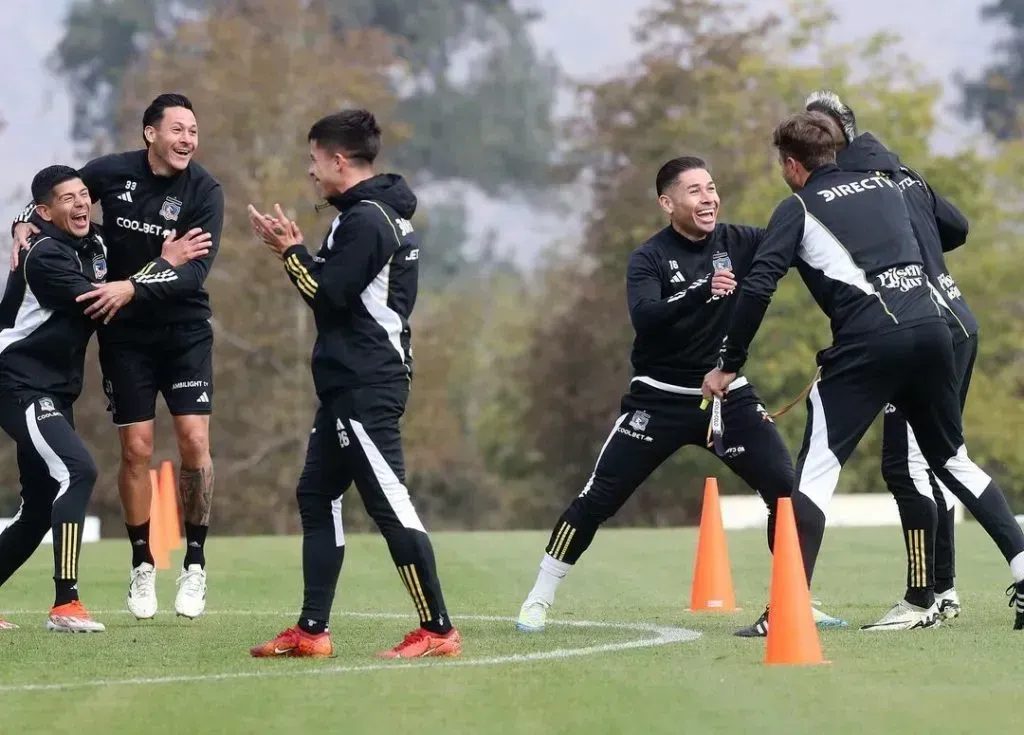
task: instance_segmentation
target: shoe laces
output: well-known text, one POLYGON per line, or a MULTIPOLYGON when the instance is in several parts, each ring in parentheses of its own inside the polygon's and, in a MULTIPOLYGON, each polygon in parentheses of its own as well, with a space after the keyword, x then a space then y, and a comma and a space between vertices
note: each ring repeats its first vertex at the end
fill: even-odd
POLYGON ((196 595, 202 593, 203 581, 203 571, 201 570, 184 570, 177 580, 180 583, 182 590, 191 595, 196 595))
POLYGON ((151 569, 137 569, 133 571, 133 575, 131 583, 133 590, 138 592, 143 596, 152 596, 155 592, 155 571, 151 569))
POLYGON ((1006 593, 1009 597, 1008 606, 1012 608, 1016 602, 1017 604, 1019 599, 1021 606, 1024 606, 1024 595, 1016 588, 1018 587, 1017 583, 1013 583, 1006 589, 1006 593))
POLYGON ((430 634, 425 630, 421 628, 410 632, 404 637, 402 642, 395 647, 396 649, 417 643, 426 638, 430 634))

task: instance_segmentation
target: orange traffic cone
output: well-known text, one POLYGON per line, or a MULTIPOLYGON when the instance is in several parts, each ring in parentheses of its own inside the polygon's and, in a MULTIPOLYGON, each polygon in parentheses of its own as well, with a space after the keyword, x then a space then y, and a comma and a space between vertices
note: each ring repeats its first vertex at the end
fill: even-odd
POLYGON ((705 481, 703 504, 689 611, 737 612, 728 555, 726 539, 721 515, 717 479, 709 476, 705 481))
POLYGON ((157 471, 151 468, 150 475, 152 492, 151 501, 150 526, 150 550, 154 558, 156 569, 170 569, 169 547, 164 526, 164 518, 165 510, 162 502, 157 471))
POLYGON ((178 492, 176 486, 172 461, 164 460, 161 464, 159 472, 159 480, 164 529, 169 549, 178 549, 182 547, 181 526, 178 504, 178 492))
POLYGON ((811 600, 800 548, 791 498, 780 498, 778 502, 769 604, 768 628, 765 664, 793 664, 802 665, 830 663, 823 659, 822 651, 811 609, 811 600))

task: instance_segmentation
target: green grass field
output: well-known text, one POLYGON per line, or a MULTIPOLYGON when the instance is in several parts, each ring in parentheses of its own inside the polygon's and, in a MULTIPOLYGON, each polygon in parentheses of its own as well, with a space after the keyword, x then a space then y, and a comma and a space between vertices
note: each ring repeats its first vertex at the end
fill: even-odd
POLYGON ((1024 679, 1019 662, 1024 632, 1015 632, 1004 595, 1009 575, 996 550, 973 523, 959 531, 958 583, 965 614, 944 628, 908 633, 862 633, 855 627, 878 617, 902 592, 903 547, 897 529, 837 529, 827 533, 814 591, 826 610, 849 620, 851 627, 820 634, 829 666, 801 668, 763 666, 764 640, 739 640, 730 633, 759 614, 767 593, 770 564, 760 532, 730 532, 728 542, 740 614, 687 614, 696 530, 604 530, 562 587, 550 621, 545 634, 521 635, 511 621, 534 578, 547 533, 438 533, 434 539, 449 609, 465 640, 462 659, 423 664, 380 661, 372 654, 397 642, 414 624, 410 606, 382 540, 375 536, 350 536, 332 627, 338 657, 321 661, 249 659, 247 648, 293 623, 301 592, 298 538, 211 539, 208 543, 210 583, 207 615, 195 621, 174 618, 174 571, 162 571, 158 583, 161 611, 153 621, 139 622, 122 611, 129 549, 123 540, 86 545, 82 554, 83 599, 109 627, 102 635, 49 634, 43 627, 51 596, 50 546, 44 547, 0 592, 0 611, 23 628, 0 633, 0 733, 171 733, 343 732, 348 733, 772 733, 1013 731, 1024 679), (697 639, 630 648, 668 636, 659 626, 699 630, 697 639), (624 628, 581 624, 587 621, 633 624, 624 628))

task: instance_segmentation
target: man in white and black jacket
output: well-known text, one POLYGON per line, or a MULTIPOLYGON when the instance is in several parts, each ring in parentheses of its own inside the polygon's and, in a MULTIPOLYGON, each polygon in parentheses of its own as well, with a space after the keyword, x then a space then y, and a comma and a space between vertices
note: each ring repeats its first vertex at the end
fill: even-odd
MULTIPOLYGON (((864 628, 880 630, 905 629, 913 626, 923 610, 929 609, 934 600, 944 621, 958 616, 961 602, 954 586, 954 524, 955 496, 930 470, 904 414, 891 403, 884 408, 882 456, 882 475, 898 505, 907 553, 906 595, 876 623, 864 628)), ((968 219, 950 202, 939 194, 916 172, 906 166, 871 133, 858 134, 855 113, 833 92, 822 89, 807 96, 806 108, 823 112, 837 121, 843 133, 836 162, 844 171, 881 172, 900 186, 920 249, 923 267, 951 333, 961 409, 965 404, 978 348, 978 324, 946 264, 944 254, 964 244, 968 233, 968 219)))
MULTIPOLYGON (((17 457, 21 480, 21 506, 13 522, 0 535, 0 586, 28 560, 50 530, 53 540, 55 600, 46 625, 52 631, 101 632, 105 626, 93 619, 79 599, 79 563, 85 515, 98 472, 88 449, 74 429, 73 405, 82 391, 86 347, 98 323, 89 312, 93 307, 82 298, 107 279, 106 248, 90 218, 91 196, 78 171, 60 165, 44 168, 31 181, 39 231, 9 277, 0 306, 0 425, 17 445, 17 457)), ((120 281, 117 288, 132 291, 133 285, 120 281)), ((0 620, 0 628, 13 626, 0 620)))
MULTIPOLYGON (((903 412, 933 473, 963 502, 995 542, 1009 565, 1013 583, 1008 590, 1015 608, 1015 629, 1024 629, 1024 530, 1017 524, 1001 490, 967 455, 962 429, 959 390, 950 334, 924 272, 920 250, 898 185, 883 174, 845 173, 835 164, 837 144, 842 135, 834 120, 820 112, 802 112, 783 121, 773 133, 783 177, 794 193, 777 206, 739 294, 717 367, 705 376, 704 396, 723 396, 746 360, 748 348, 759 328, 778 282, 792 266, 797 268, 809 291, 831 322, 834 344, 817 355, 821 373, 808 394, 808 424, 797 464, 793 501, 807 579, 810 584, 825 528, 825 515, 842 467, 883 407, 891 403, 903 412)), ((922 616, 915 627, 937 626, 941 618, 934 603, 922 616)))
POLYGON ((298 624, 250 651, 253 656, 327 656, 334 650, 328 630, 329 617, 344 557, 341 505, 343 493, 354 482, 367 510, 382 533, 418 615, 419 627, 382 655, 389 658, 460 655, 462 642, 446 610, 431 542, 406 488, 400 421, 407 405, 412 373, 412 354, 409 321, 417 296, 419 240, 410 220, 416 209, 417 199, 401 176, 375 173, 373 164, 380 150, 381 130, 374 116, 367 110, 344 110, 321 119, 310 128, 310 174, 320 194, 339 211, 315 256, 306 249, 297 226, 278 207, 275 215, 263 215, 250 205, 249 212, 255 233, 284 261, 286 273, 313 312, 318 332, 312 354, 313 379, 319 402, 297 491, 303 530, 304 601, 298 624))
MULTIPOLYGON (((558 586, 588 548, 601 525, 615 515, 648 476, 684 445, 708 448, 708 429, 716 411, 721 410, 722 432, 713 438, 716 453, 725 465, 763 498, 768 512, 768 549, 772 549, 777 498, 789 495, 794 481, 791 455, 755 389, 744 375, 732 380, 728 399, 710 407, 702 401, 700 385, 707 370, 715 364, 734 303, 736 285, 742 281, 765 230, 718 222, 719 194, 706 162, 692 155, 666 161, 655 177, 656 195, 669 223, 631 253, 626 271, 628 309, 635 334, 631 358, 633 373, 628 392, 621 398, 619 415, 599 453, 591 477, 555 523, 539 567, 537 580, 521 605, 517 626, 522 632, 542 632, 558 586)), ((820 627, 842 626, 846 623, 815 609, 815 619, 820 627)), ((736 632, 741 637, 762 637, 766 631, 751 625, 736 632)))

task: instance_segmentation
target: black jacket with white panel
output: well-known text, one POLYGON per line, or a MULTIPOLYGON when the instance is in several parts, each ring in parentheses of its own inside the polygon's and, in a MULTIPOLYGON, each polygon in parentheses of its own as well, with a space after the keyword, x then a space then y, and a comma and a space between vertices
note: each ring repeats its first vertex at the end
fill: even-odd
POLYGON ((898 184, 880 173, 843 172, 834 163, 815 168, 801 190, 784 200, 776 209, 744 281, 739 285, 737 301, 718 365, 727 372, 737 372, 746 360, 749 346, 760 325, 779 280, 795 265, 817 304, 830 319, 834 344, 855 342, 886 331, 901 329, 927 321, 942 321, 939 306, 925 276, 920 249, 898 184))
POLYGON ((739 282, 746 275, 755 251, 765 231, 758 228, 720 223, 711 234, 698 241, 688 239, 668 225, 631 253, 627 270, 627 295, 630 317, 635 333, 632 353, 633 381, 673 393, 698 394, 705 374, 714 367, 736 298, 734 294, 721 297, 710 294, 713 271, 730 268, 739 282))
POLYGON ((918 173, 903 165, 897 155, 889 150, 869 132, 856 137, 837 157, 837 163, 844 171, 881 172, 895 181, 901 189, 921 252, 925 273, 934 288, 955 342, 963 341, 978 333, 978 324, 945 262, 944 254, 966 243, 969 228, 967 219, 954 205, 933 190, 918 173))
MULTIPOLYGON (((169 177, 153 174, 145 149, 102 156, 87 163, 79 170, 94 202, 99 201, 103 211, 103 232, 109 252, 109 266, 111 280, 131 280, 136 286, 135 300, 125 308, 115 328, 148 328, 154 325, 191 322, 208 319, 211 315, 208 293, 204 290, 204 282, 219 248, 224 212, 224 196, 219 182, 197 163, 191 162, 186 170, 169 177), (210 251, 206 256, 174 268, 161 257, 163 240, 172 231, 179 235, 195 227, 211 233, 210 251)), ((14 222, 30 221, 38 226, 40 221, 30 204, 14 222)))
POLYGON ((409 319, 416 301, 418 282, 419 238, 409 220, 416 211, 417 199, 402 177, 394 174, 379 174, 328 200, 339 211, 315 257, 302 244, 291 247, 284 253, 285 270, 302 297, 312 309, 318 331, 312 354, 312 369, 315 388, 322 400, 339 391, 371 385, 408 381, 412 375, 412 355, 409 319))
POLYGON ((9 275, 0 307, 0 391, 20 401, 28 401, 41 396, 53 397, 61 403, 56 409, 69 408, 80 394, 82 388, 86 348, 98 322, 84 315, 86 304, 74 300, 107 279, 106 247, 95 226, 89 235, 79 239, 42 220, 41 233, 33 239, 30 248, 20 260, 17 269, 9 275))

